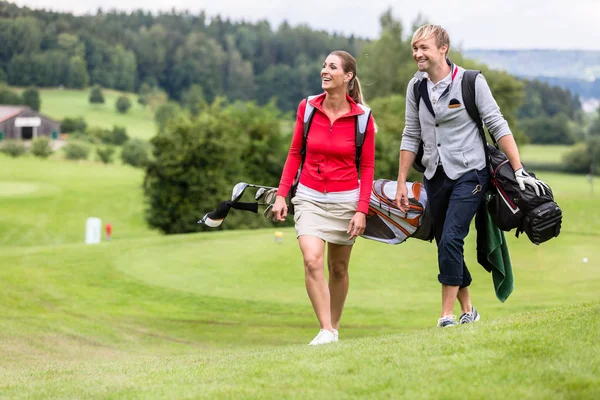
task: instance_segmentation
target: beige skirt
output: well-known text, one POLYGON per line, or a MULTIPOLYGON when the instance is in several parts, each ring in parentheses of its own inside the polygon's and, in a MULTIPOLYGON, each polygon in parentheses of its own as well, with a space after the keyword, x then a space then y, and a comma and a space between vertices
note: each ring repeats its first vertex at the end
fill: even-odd
POLYGON ((316 236, 327 242, 340 245, 354 245, 355 239, 349 240, 350 234, 347 232, 351 218, 356 214, 357 202, 335 203, 327 203, 317 202, 298 195, 291 200, 294 206, 294 218, 297 237, 304 235, 316 236))

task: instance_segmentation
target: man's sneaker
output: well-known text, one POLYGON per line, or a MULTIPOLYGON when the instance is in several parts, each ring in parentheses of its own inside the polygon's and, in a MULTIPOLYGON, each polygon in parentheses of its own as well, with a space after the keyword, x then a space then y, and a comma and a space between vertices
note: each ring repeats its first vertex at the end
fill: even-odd
POLYGON ((465 313, 461 315, 459 320, 460 324, 465 324, 475 322, 479 320, 480 316, 476 309, 472 306, 471 312, 465 313))
POLYGON ((335 340, 333 341, 338 342, 339 334, 337 329, 333 329, 334 336, 335 340))
POLYGON ((455 321, 457 316, 453 315, 449 315, 451 316, 447 316, 440 318, 439 318, 438 322, 437 327, 442 327, 442 328, 455 326, 459 324, 455 321))
POLYGON ((328 330, 325 330, 321 329, 319 333, 309 344, 311 346, 321 345, 325 344, 334 343, 336 340, 334 333, 328 330))

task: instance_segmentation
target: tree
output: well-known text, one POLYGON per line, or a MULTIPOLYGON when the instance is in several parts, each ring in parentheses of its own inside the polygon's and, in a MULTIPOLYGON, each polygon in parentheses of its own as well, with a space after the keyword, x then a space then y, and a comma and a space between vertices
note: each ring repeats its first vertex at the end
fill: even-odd
POLYGON ((96 85, 92 87, 89 98, 89 102, 92 104, 104 104, 105 100, 101 89, 100 86, 96 85))
POLYGON ((0 152, 4 153, 14 158, 16 158, 24 154, 26 150, 25 146, 21 140, 8 140, 0 143, 0 152))
POLYGON ((98 158, 102 163, 107 164, 112 163, 115 151, 114 147, 110 146, 102 146, 104 147, 99 147, 96 149, 96 153, 98 157, 98 158))
POLYGON ((82 117, 72 118, 67 117, 62 120, 61 125, 61 131, 64 133, 80 132, 82 133, 86 131, 87 125, 86 121, 82 117))
POLYGON ((148 143, 142 140, 138 139, 132 139, 127 142, 123 147, 121 154, 121 158, 124 164, 127 164, 136 167, 144 167, 148 164, 149 160, 149 149, 150 147, 148 143))
POLYGON ((143 82, 140 86, 138 93, 138 98, 137 100, 140 105, 144 106, 148 105, 149 101, 149 97, 152 92, 152 88, 147 82, 143 82))
MULTIPOLYGON (((274 105, 261 108, 251 103, 238 103, 226 107, 221 101, 216 101, 194 118, 179 118, 166 126, 166 130, 151 139, 154 159, 147 164, 143 191, 147 200, 146 220, 150 226, 168 234, 200 231, 206 228, 197 224, 198 218, 225 198, 229 197, 232 183, 247 179, 274 185, 278 180, 285 155, 283 139, 280 133, 280 115, 274 105)), ((231 215, 232 222, 229 226, 266 226, 270 223, 265 219, 247 219, 239 215, 231 215)))
POLYGON ((159 106, 155 113, 154 118, 155 122, 158 126, 158 131, 160 132, 164 131, 169 121, 178 115, 182 114, 182 110, 178 103, 173 102, 169 102, 160 106, 159 106))
POLYGON ((21 96, 18 95, 6 86, 4 85, 0 85, 0 104, 11 105, 18 105, 22 104, 23 100, 21 96))
POLYGON ((31 147, 31 153, 38 157, 42 158, 46 158, 52 154, 53 150, 50 144, 50 139, 46 137, 42 136, 37 138, 33 140, 31 147))
POLYGON ((38 90, 34 87, 30 87, 23 92, 22 95, 23 100, 23 104, 29 106, 32 110, 40 111, 41 103, 40 95, 38 90))
POLYGON ((82 144, 76 143, 68 143, 63 149, 65 153, 65 157, 69 160, 80 160, 87 159, 89 155, 90 149, 88 146, 82 144))
POLYGON ((206 101, 205 101, 202 86, 195 84, 183 93, 181 102, 184 107, 193 115, 198 115, 202 107, 206 105, 206 101))
POLYGON ((72 88, 77 88, 81 89, 87 87, 89 81, 89 77, 86 64, 85 59, 79 56, 73 56, 70 60, 69 66, 68 79, 65 85, 72 88))
POLYGON ((116 108, 119 113, 123 114, 127 113, 131 106, 131 102, 128 97, 124 96, 119 96, 116 103, 116 108))
POLYGON ((114 127, 110 133, 110 143, 115 145, 120 146, 126 143, 129 139, 125 127, 116 126, 112 126, 114 127))

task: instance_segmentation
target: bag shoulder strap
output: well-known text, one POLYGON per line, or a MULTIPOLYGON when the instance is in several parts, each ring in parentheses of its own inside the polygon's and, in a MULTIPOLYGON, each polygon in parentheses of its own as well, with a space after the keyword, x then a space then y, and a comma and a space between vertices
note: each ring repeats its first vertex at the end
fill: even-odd
MULTIPOLYGON (((482 72, 478 70, 465 70, 463 75, 461 88, 463 100, 467 113, 476 124, 483 144, 486 157, 486 164, 489 163, 489 154, 485 131, 481 117, 476 102, 476 89, 475 87, 477 76, 482 72)), ((494 137, 490 134, 492 141, 497 148, 498 146, 494 137)))
POLYGON ((355 161, 357 170, 359 170, 360 164, 360 158, 362 153, 362 149, 364 141, 369 120, 371 116, 372 112, 370 108, 362 104, 357 104, 364 112, 363 114, 357 115, 356 119, 355 130, 355 142, 356 150, 355 161))
POLYGON ((421 82, 420 80, 416 80, 413 86, 413 91, 417 108, 417 112, 419 110, 420 106, 421 95, 420 93, 419 86, 421 82))
POLYGON ((302 161, 301 162, 300 169, 301 169, 305 161, 306 156, 307 138, 311 123, 314 116, 315 107, 310 104, 310 101, 318 95, 314 95, 312 96, 308 96, 306 100, 306 104, 303 119, 303 138, 301 152, 302 161))

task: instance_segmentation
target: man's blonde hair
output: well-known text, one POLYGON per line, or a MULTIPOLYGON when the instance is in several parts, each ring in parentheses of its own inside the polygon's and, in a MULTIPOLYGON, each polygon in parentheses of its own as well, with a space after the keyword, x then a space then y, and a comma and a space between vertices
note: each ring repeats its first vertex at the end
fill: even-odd
POLYGON ((419 27, 415 32, 412 38, 411 47, 419 40, 428 39, 432 36, 436 38, 436 43, 438 48, 440 48, 444 45, 448 45, 448 51, 450 47, 450 39, 448 34, 445 29, 438 25, 433 25, 430 24, 419 27))

